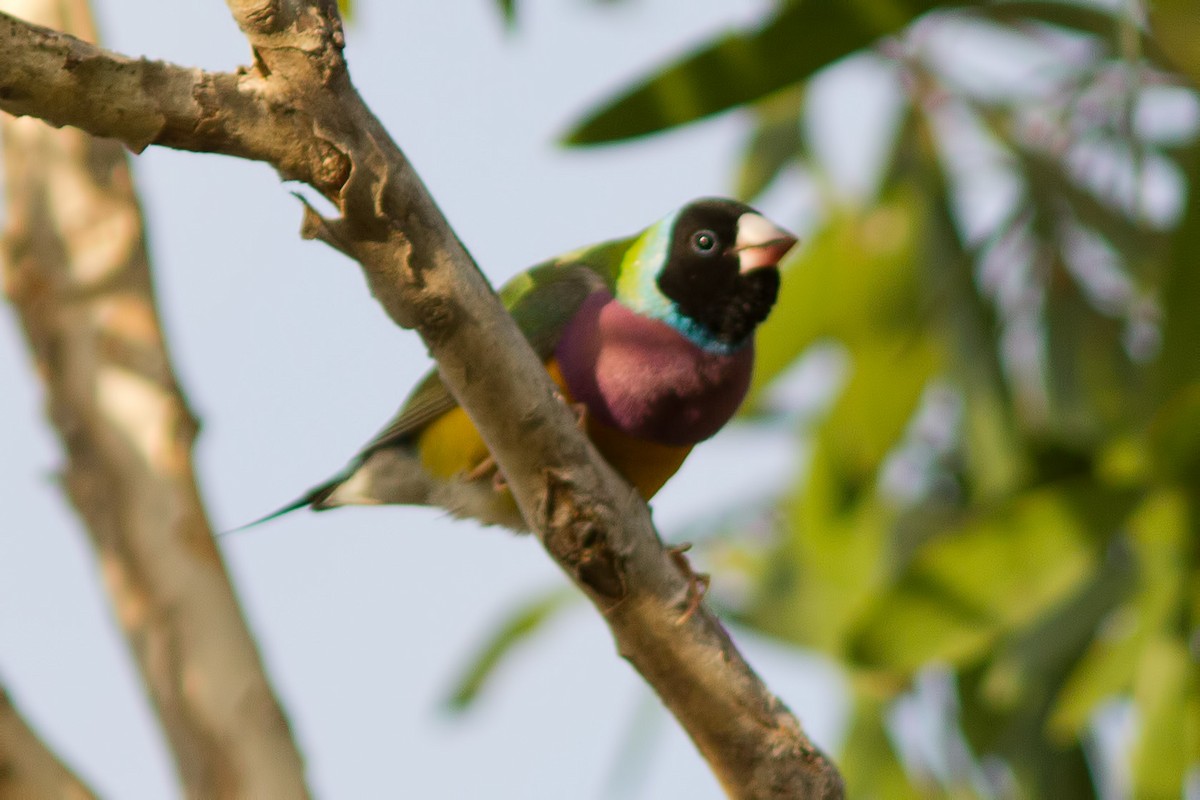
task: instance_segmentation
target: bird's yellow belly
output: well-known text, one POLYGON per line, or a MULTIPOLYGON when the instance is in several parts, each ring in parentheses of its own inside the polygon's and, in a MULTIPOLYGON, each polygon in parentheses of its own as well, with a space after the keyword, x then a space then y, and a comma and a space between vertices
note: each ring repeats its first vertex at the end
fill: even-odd
MULTIPOLYGON (((691 446, 669 446, 634 438, 588 417, 585 424, 588 436, 607 461, 648 500, 652 497, 679 468, 691 450, 691 446)), ((443 480, 477 473, 489 456, 489 451, 464 410, 456 407, 432 422, 422 431, 416 444, 423 467, 432 475, 443 480)), ((545 366, 567 401, 572 402, 556 362, 553 358, 545 366)))
POLYGON ((484 442, 466 413, 459 405, 427 425, 421 432, 417 441, 417 449, 423 469, 438 479, 448 480, 458 475, 472 472, 488 458, 489 452, 484 442))

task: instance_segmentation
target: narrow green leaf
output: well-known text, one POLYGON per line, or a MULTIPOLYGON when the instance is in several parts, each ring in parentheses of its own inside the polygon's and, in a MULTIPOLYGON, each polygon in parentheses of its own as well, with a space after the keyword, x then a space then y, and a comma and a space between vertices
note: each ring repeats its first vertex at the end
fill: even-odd
POLYGON ((780 551, 770 561, 753 603, 743 618, 747 624, 769 634, 837 656, 844 652, 848 633, 854 629, 865 609, 869 609, 886 581, 889 554, 886 545, 893 513, 859 487, 854 487, 836 467, 834 449, 824 441, 815 448, 803 488, 783 505, 785 532, 780 551))
POLYGON ((1023 471, 1022 438, 1012 404, 1012 393, 998 351, 1001 328, 992 304, 981 295, 975 275, 976 253, 968 252, 955 225, 949 178, 944 172, 930 136, 925 135, 914 142, 924 166, 920 179, 928 217, 922 249, 931 293, 954 341, 953 376, 964 394, 964 450, 973 499, 987 501, 1008 496, 1017 486, 1023 471))
POLYGON ((564 136, 564 143, 575 147, 631 139, 686 124, 757 100, 786 87, 801 83, 821 69, 885 36, 899 31, 918 16, 934 8, 959 4, 929 0, 856 0, 852 2, 818 2, 805 0, 787 5, 759 29, 728 34, 702 47, 602 104, 564 136))
POLYGON ((497 0, 497 4, 506 28, 511 30, 515 27, 517 20, 517 5, 516 0, 497 0))
POLYGON ((1149 429, 1151 442, 1158 468, 1166 475, 1176 477, 1194 477, 1200 475, 1200 382, 1195 382, 1178 390, 1159 407, 1149 429))
POLYGON ((1183 601, 1185 580, 1184 553, 1188 536, 1188 508, 1177 492, 1163 490, 1150 494, 1131 517, 1128 526, 1131 538, 1109 550, 1120 553, 1132 546, 1135 563, 1136 594, 1098 626, 1088 650, 1078 662, 1057 698, 1049 723, 1050 734, 1060 738, 1075 737, 1087 723, 1100 702, 1129 692, 1149 643, 1170 629, 1183 601))
POLYGON ((1196 663, 1185 642, 1171 636, 1163 636, 1150 644, 1139 666, 1135 691, 1135 698, 1141 717, 1141 734, 1134 753, 1134 796, 1141 798, 1173 798, 1182 796, 1185 777, 1189 770, 1196 767, 1200 705, 1196 692, 1196 663))
POLYGON ((654 764, 660 761, 656 757, 664 738, 663 734, 667 716, 660 701, 652 692, 643 691, 639 702, 628 722, 617 754, 609 768, 604 797, 613 799, 635 797, 645 794, 644 789, 654 764))
POLYGON ((1043 722, 1047 697, 1052 694, 1058 676, 1041 676, 1049 680, 1049 685, 1026 686, 1027 702, 1011 707, 997 708, 990 700, 985 688, 990 672, 985 664, 959 673, 960 716, 961 726, 973 750, 984 758, 1002 762, 1010 769, 1015 785, 1005 796, 1070 800, 1094 800, 1097 796, 1097 787, 1081 741, 1073 739, 1062 742, 1045 737, 1043 722))
POLYGON ((495 632, 485 640, 472 657, 445 703, 448 709, 457 712, 465 711, 478 697, 502 660, 511 654, 515 648, 524 643, 558 612, 578 598, 578 593, 572 588, 557 588, 535 596, 513 610, 495 632))
POLYGON ((932 787, 918 787, 911 782, 893 746, 885 726, 887 703, 874 692, 860 690, 855 696, 849 732, 839 763, 847 782, 847 796, 855 798, 876 798, 880 800, 926 800, 937 795, 928 790, 932 787))
MULTIPOLYGON (((1123 53, 1122 38, 1131 25, 1141 53, 1159 65, 1168 63, 1168 58, 1154 38, 1122 13, 1123 5, 1107 8, 1100 4, 1076 2, 1025 0, 1014 0, 989 4, 973 12, 983 18, 1008 25, 1018 25, 1029 22, 1040 22, 1095 37, 1108 42, 1113 52, 1123 53)), ((1180 0, 1186 4, 1192 0, 1180 0)))
POLYGON ((1049 413, 1044 432, 1050 440, 1082 452, 1100 445, 1113 426, 1143 424, 1144 406, 1132 399, 1143 395, 1144 369, 1131 359, 1123 337, 1124 321, 1116 315, 1121 309, 1098 309, 1086 283, 1066 264, 1070 250, 1065 241, 1080 221, 1128 254, 1124 264, 1145 258, 1152 236, 1127 214, 1078 186, 1059 162, 1009 142, 1026 185, 1030 229, 1040 253, 1036 257, 1044 266, 1044 389, 1049 413))
POLYGON ((1196 313, 1196 298, 1200 298, 1200 235, 1200 155, 1200 145, 1193 145, 1187 159, 1186 179, 1190 188, 1185 212, 1172 236, 1171 249, 1163 282, 1163 338, 1160 358, 1157 366, 1160 397, 1166 400, 1189 385, 1200 381, 1200 314, 1196 313))
POLYGON ((1105 238, 1134 264, 1146 258, 1149 252, 1162 247, 1165 243, 1162 235, 1114 204, 1110 198, 1102 198, 1082 186, 1068 174, 1066 165, 1061 161, 1018 145, 1010 140, 1008 144, 1018 160, 1018 167, 1031 183, 1037 183, 1037 190, 1050 198, 1058 198, 1067 205, 1077 221, 1105 238))
POLYGON ((756 124, 744 149, 736 181, 735 195, 750 202, 766 190, 787 166, 801 158, 805 149, 801 129, 801 116, 803 108, 803 92, 797 90, 783 93, 760 104, 755 110, 756 124))
POLYGON ((1059 262, 1051 268, 1058 274, 1051 277, 1047 291, 1046 309, 1047 384, 1056 436, 1073 447, 1090 452, 1118 425, 1137 424, 1140 405, 1132 399, 1138 396, 1140 370, 1133 364, 1124 346, 1121 322, 1100 314, 1081 294, 1078 285, 1065 275, 1065 267, 1059 262))
POLYGON ((1134 751, 1134 797, 1180 797, 1185 774, 1196 767, 1200 732, 1200 697, 1195 659, 1195 615, 1200 606, 1200 587, 1197 583, 1198 555, 1196 544, 1200 539, 1200 494, 1192 483, 1182 490, 1165 490, 1152 497, 1134 519, 1129 529, 1145 571, 1148 619, 1142 621, 1153 631, 1141 652, 1134 679, 1133 696, 1140 719, 1140 735, 1134 751))
POLYGON ((880 611, 866 622, 851 649, 853 660, 863 667, 888 670, 899 675, 910 676, 927 663, 934 660, 955 665, 969 662, 994 643, 1000 631, 998 622, 982 608, 973 606, 964 598, 956 595, 952 589, 922 575, 906 578, 898 591, 884 595, 880 611))
MULTIPOLYGON (((1133 589, 1136 577, 1135 563, 1129 546, 1114 542, 1101 566, 1078 592, 1009 637, 988 663, 980 687, 981 699, 987 703, 995 717, 1004 721, 1002 725, 995 720, 988 724, 991 747, 1000 747, 1013 756, 1029 756, 1028 745, 1051 738, 1054 745, 1065 747, 1079 743, 1079 728, 1069 731, 1048 725, 1047 719, 1055 705, 1056 698, 1083 659, 1101 623, 1133 589)), ((1115 530, 1121 517, 1115 517, 1110 526, 1115 530)))
POLYGON ((1200 39, 1200 16, 1196 12, 1195 0, 1157 0, 1146 5, 1155 36, 1174 64, 1188 76, 1194 87, 1200 88, 1200 47, 1196 46, 1200 39))

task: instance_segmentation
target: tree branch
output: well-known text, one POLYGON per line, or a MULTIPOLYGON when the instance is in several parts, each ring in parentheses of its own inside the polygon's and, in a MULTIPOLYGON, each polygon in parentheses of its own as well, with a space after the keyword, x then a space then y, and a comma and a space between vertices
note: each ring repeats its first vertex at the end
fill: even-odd
MULTIPOLYGON (((310 179, 322 172, 316 162, 297 170, 339 208, 341 218, 326 219, 307 209, 303 235, 323 240, 359 261, 374 295, 398 324, 417 329, 437 361, 444 380, 478 427, 506 477, 523 514, 552 556, 586 593, 608 621, 621 654, 637 668, 687 730, 732 798, 841 797, 841 779, 830 762, 812 745, 791 713, 766 689, 738 653, 720 624, 704 609, 680 622, 690 600, 691 578, 661 545, 645 505, 596 453, 558 397, 543 368, 501 306, 407 160, 354 90, 341 55, 342 32, 333 0, 230 0, 229 5, 254 49, 255 65, 239 78, 239 85, 253 87, 275 109, 285 109, 312 126, 302 141, 282 138, 287 125, 276 125, 275 112, 239 119, 238 126, 266 125, 266 130, 245 135, 249 140, 272 140, 297 149, 280 161, 257 155, 276 164, 299 164, 322 144, 332 149, 332 162, 349 165, 344 182, 334 185, 310 179)), ((0 67, 0 108, 42 115, 40 99, 21 69, 0 67), (16 87, 21 106, 5 99, 16 87)), ((210 130, 229 129, 237 109, 216 107, 212 112, 231 120, 210 130)), ((0 24, 0 51, 26 53, 7 44, 0 24)), ((12 30, 8 42, 32 35, 45 36, 12 30)), ((164 101, 155 107, 169 117, 173 105, 164 101)), ((74 91, 86 94, 85 81, 76 81, 74 91)))
POLYGON ((94 800, 96 794, 50 751, 23 719, 9 698, 4 686, 0 686, 0 800, 94 800))
MULTIPOLYGON (((94 139, 75 130, 53 131, 35 120, 1 119, 9 221, 0 245, 6 286, 46 389, 47 406, 68 455, 62 481, 91 538, 117 619, 129 643, 172 750, 186 795, 195 798, 307 798, 302 764, 282 710, 269 685, 217 549, 194 480, 191 453, 197 426, 172 372, 155 305, 141 217, 124 152, 116 141, 94 139)), ((49 92, 39 88, 44 51, 24 45, 6 53, 0 72, 15 67, 29 82, 0 81, 6 98, 39 97, 57 108, 94 107, 106 125, 120 123, 144 133, 146 114, 116 103, 104 110, 115 76, 133 61, 83 57, 84 43, 0 16, 0 32, 24 25, 26 40, 56 46, 61 63, 74 65, 49 92)), ((94 35, 83 0, 9 0, 5 5, 54 24, 72 23, 83 35, 94 35)), ((192 105, 175 100, 172 107, 190 113, 192 105)))
POLYGON ((312 121, 266 90, 264 83, 251 74, 212 73, 153 60, 127 58, 68 34, 17 19, 0 12, 0 97, 0 108, 15 116, 31 115, 58 127, 71 124, 99 137, 115 138, 137 153, 154 144, 181 150, 224 154, 272 164, 285 179, 305 181, 327 194, 345 182, 350 165, 312 133, 312 121))

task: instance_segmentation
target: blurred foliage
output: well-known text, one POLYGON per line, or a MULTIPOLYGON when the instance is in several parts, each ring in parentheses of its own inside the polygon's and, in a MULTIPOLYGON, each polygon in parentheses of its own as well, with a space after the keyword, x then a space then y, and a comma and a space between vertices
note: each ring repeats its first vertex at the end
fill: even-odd
POLYGON ((498 9, 506 28, 511 29, 515 27, 517 20, 517 5, 516 0, 496 0, 498 9))
POLYGON ((461 711, 469 707, 476 699, 494 673, 496 668, 512 650, 521 644, 559 611, 578 599, 577 593, 560 586, 531 598, 509 613, 506 618, 490 635, 472 659, 470 668, 461 676, 447 697, 445 705, 450 711, 461 711))
POLYGON ((788 263, 779 305, 760 333, 758 370, 748 409, 812 448, 806 468, 774 506, 708 531, 741 575, 716 578, 752 587, 724 605, 737 622, 840 659, 854 688, 851 728, 839 759, 854 798, 1179 798, 1200 779, 1200 195, 1200 8, 1194 0, 987 3, 880 0, 826 3, 783 0, 758 28, 719 35, 587 113, 564 139, 570 146, 620 141, 685 125, 738 108, 750 126, 734 187, 745 200, 805 197, 804 245, 788 263), (898 101, 895 114, 859 114, 871 130, 835 129, 844 149, 873 139, 887 155, 866 189, 852 190, 820 142, 831 102, 858 110, 881 95, 898 101), (817 348, 838 350, 846 365, 825 412, 812 420, 781 412, 772 389, 817 348), (846 80, 850 62, 870 63, 885 92, 861 92, 864 79, 846 80), (743 536, 747 526, 774 529, 775 537, 743 536), (815 107, 822 83, 841 92, 815 107))

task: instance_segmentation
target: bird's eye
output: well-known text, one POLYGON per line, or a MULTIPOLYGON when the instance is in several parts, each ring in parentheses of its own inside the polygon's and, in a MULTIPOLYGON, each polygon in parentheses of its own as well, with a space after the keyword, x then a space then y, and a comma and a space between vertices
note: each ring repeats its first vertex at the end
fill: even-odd
POLYGON ((695 233, 692 238, 692 249, 699 254, 708 254, 712 252, 717 248, 718 240, 716 234, 709 230, 702 230, 695 233))

